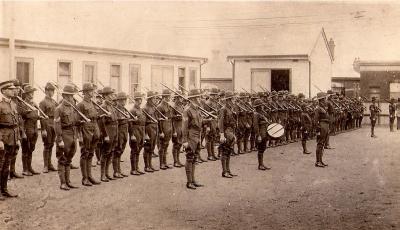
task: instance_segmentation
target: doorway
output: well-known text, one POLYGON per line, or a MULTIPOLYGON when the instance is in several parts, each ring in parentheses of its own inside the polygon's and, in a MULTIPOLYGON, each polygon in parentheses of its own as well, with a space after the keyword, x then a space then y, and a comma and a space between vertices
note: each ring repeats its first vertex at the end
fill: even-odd
POLYGON ((272 69, 271 72, 271 91, 279 91, 286 90, 290 92, 290 69, 272 69))

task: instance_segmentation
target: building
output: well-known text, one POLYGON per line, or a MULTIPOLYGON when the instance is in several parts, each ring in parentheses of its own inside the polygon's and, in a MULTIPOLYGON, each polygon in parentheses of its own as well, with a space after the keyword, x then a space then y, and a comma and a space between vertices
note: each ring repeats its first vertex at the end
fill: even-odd
POLYGON ((233 91, 233 83, 231 78, 201 78, 201 88, 206 89, 216 88, 221 89, 227 91, 233 91))
POLYGON ((360 75, 360 96, 371 99, 373 97, 383 100, 387 100, 391 98, 400 98, 400 61, 375 61, 361 60, 358 58, 356 58, 353 64, 354 68, 360 75))
POLYGON ((122 91, 132 94, 135 90, 140 90, 144 91, 148 89, 160 91, 164 88, 161 83, 176 87, 179 84, 185 87, 192 88, 200 87, 200 75, 202 65, 207 62, 206 58, 142 52, 94 47, 61 44, 19 40, 13 42, 15 48, 10 48, 10 44, 9 39, 4 38, 0 38, 0 63, 3 68, 0 69, 1 80, 9 79, 9 73, 13 72, 15 77, 22 82, 44 86, 47 81, 53 81, 57 83, 61 86, 70 81, 80 86, 85 82, 92 82, 101 85, 110 85, 118 91, 122 91), (10 52, 13 52, 14 62, 13 66, 14 70, 10 71, 8 63, 9 62, 10 52))
POLYGON ((293 94, 303 93, 311 97, 316 95, 320 90, 325 91, 331 88, 332 69, 332 65, 334 61, 334 47, 335 45, 333 40, 328 41, 324 29, 320 29, 316 34, 286 35, 292 38, 285 37, 285 39, 273 39, 274 42, 265 41, 271 46, 259 51, 265 54, 257 55, 231 55, 227 56, 227 60, 231 65, 232 70, 233 88, 236 90, 259 91, 264 88, 270 91, 287 90, 293 94))
POLYGON ((337 93, 350 97, 356 97, 360 96, 360 78, 358 77, 332 77, 332 90, 336 93, 337 93))

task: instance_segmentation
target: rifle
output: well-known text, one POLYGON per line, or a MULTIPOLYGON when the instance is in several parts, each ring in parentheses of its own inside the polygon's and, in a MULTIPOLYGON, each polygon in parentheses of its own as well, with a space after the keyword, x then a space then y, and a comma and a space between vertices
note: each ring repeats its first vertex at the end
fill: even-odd
MULTIPOLYGON (((214 115, 203 108, 199 105, 194 105, 198 108, 205 114, 208 116, 213 117, 211 118, 217 119, 217 116, 214 115)), ((174 93, 178 95, 180 97, 187 101, 191 101, 189 99, 180 94, 174 90, 167 86, 162 83, 161 83, 163 86, 170 90, 174 93)))

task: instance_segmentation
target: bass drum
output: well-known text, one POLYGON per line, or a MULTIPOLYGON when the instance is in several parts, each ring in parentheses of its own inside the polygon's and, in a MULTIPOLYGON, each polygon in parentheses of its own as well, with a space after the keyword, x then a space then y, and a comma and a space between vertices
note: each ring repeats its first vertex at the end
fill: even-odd
POLYGON ((282 137, 285 133, 285 129, 284 128, 281 124, 277 123, 271 123, 267 128, 267 134, 272 138, 278 138, 282 137))

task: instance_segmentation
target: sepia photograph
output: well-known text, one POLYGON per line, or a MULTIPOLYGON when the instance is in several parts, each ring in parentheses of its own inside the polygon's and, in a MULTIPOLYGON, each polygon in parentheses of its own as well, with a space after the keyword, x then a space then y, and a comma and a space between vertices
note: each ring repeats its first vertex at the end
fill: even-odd
POLYGON ((107 0, 59 1, 24 1, 0 0, 0 230, 195 230, 199 229, 232 230, 400 230, 400 43, 400 2, 392 0, 281 0, 240 1, 236 0, 116 1, 107 0))

